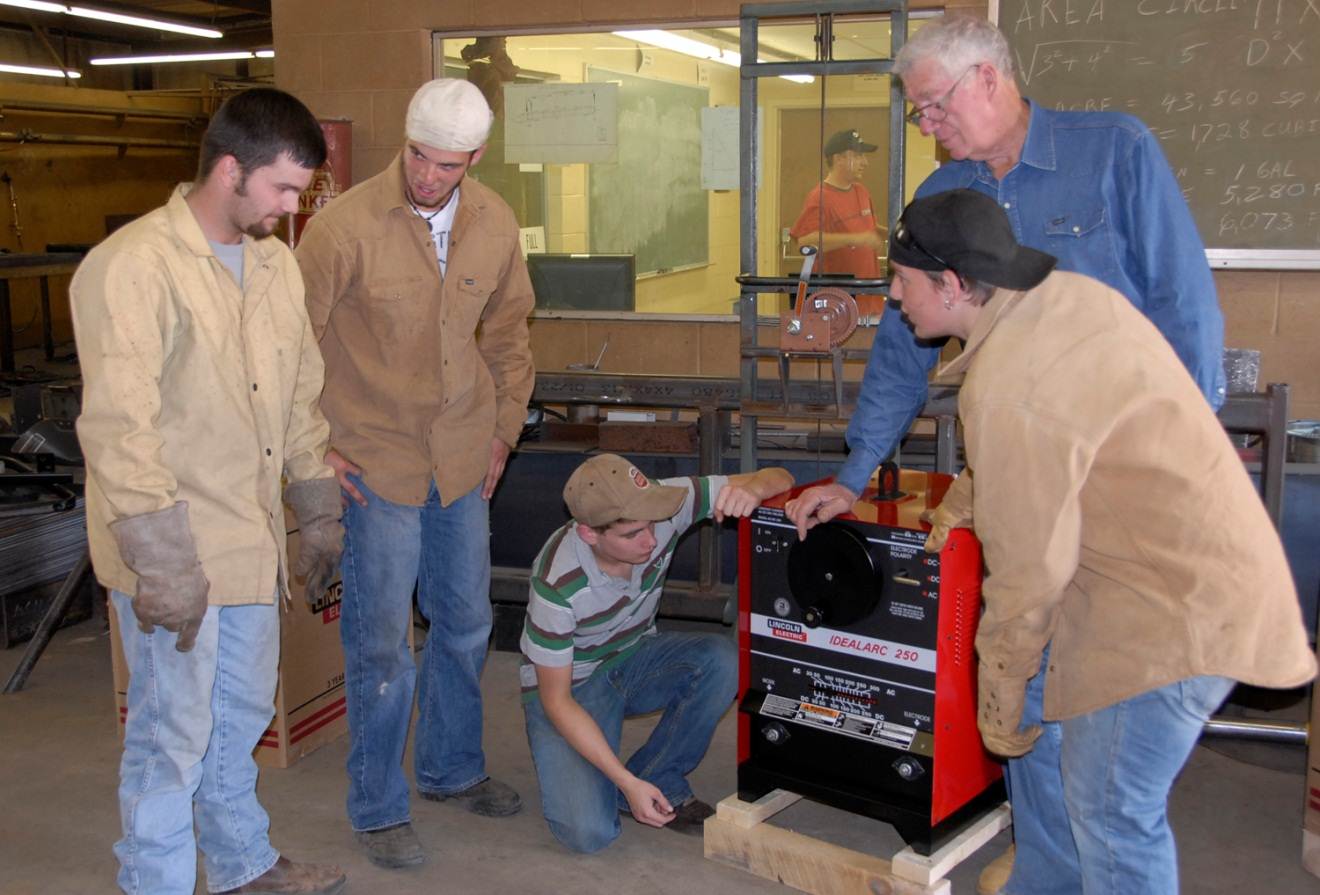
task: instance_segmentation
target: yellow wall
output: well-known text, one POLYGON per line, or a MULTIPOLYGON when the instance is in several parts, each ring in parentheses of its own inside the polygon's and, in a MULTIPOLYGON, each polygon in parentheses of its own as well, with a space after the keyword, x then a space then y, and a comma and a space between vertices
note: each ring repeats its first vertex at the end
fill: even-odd
MULTIPOLYGON (((509 33, 518 30, 585 30, 605 25, 676 22, 733 21, 738 17, 739 0, 546 0, 537 4, 518 0, 296 0, 282 0, 273 6, 277 83, 301 96, 320 115, 348 115, 361 123, 354 132, 355 178, 378 172, 397 150, 405 104, 412 91, 431 74, 431 31, 509 33)), ((1262 382, 1281 381, 1293 384, 1293 417, 1320 417, 1320 366, 1315 361, 1315 345, 1320 332, 1320 272, 1233 272, 1215 275, 1226 320, 1228 345, 1262 350, 1262 382)), ((609 369, 649 372, 650 354, 636 357, 617 356, 609 369)), ((985 15, 984 2, 956 2, 947 7, 985 15)), ((557 366, 545 349, 538 347, 537 362, 548 369, 557 366)), ((736 325, 709 324, 730 327, 734 338, 725 341, 736 366, 736 325)), ((912 7, 937 7, 923 0, 912 7)))
MULTIPOLYGON (((15 227, 9 187, 0 182, 0 247, 11 252, 42 252, 49 243, 95 243, 106 235, 106 215, 138 215, 164 203, 176 182, 192 179, 197 163, 196 149, 118 149, 112 146, 77 146, 30 143, 0 143, 0 173, 9 175, 18 212, 21 240, 15 227)), ((54 134, 138 137, 196 142, 205 122, 200 98, 135 96, 117 91, 0 82, 0 106, 4 107, 4 130, 54 134), (158 109, 197 114, 195 125, 127 118, 38 113, 22 109, 23 103, 61 103, 129 110, 158 109)), ((37 280, 15 280, 10 285, 16 347, 39 346, 42 332, 38 320, 39 285, 37 280)), ((51 304, 56 342, 66 342, 73 337, 67 303, 68 276, 51 278, 51 304)))

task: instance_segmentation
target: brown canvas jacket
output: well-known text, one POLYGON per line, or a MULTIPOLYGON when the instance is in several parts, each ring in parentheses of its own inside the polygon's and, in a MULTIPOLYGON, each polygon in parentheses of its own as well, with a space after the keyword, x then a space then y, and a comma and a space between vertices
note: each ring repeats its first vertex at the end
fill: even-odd
POLYGON ((187 501, 190 524, 214 605, 271 601, 277 589, 287 594, 281 477, 296 481, 333 476, 323 461, 330 429, 317 407, 324 369, 305 310, 301 279, 291 252, 275 238, 244 239, 244 283, 241 289, 212 250, 184 198, 189 187, 182 184, 165 205, 122 228, 94 249, 80 265, 69 290, 83 380, 82 412, 76 425, 87 466, 86 506, 92 563, 102 585, 135 594, 137 577, 123 563, 108 525, 116 520, 168 508, 181 499, 187 501))
POLYGON ((487 471, 493 437, 515 446, 535 381, 526 320, 534 305, 533 293, 520 248, 518 226, 511 210, 494 192, 468 177, 463 180, 449 249, 447 277, 441 279, 428 226, 411 210, 406 198, 399 156, 384 171, 341 195, 312 218, 295 253, 305 278, 308 310, 328 369, 322 407, 332 428, 331 446, 363 469, 366 485, 389 501, 416 506, 424 503, 433 478, 445 506, 478 486, 487 471))
POLYGON ((974 524, 985 555, 984 612, 975 642, 984 668, 1003 678, 1025 680, 1037 672, 1045 645, 1050 644, 1043 714, 1050 721, 1084 714, 1188 677, 1210 673, 1265 687, 1293 687, 1312 679, 1316 669, 1283 547, 1241 462, 1215 415, 1162 335, 1121 294, 1086 276, 1056 271, 1029 293, 999 290, 985 306, 962 354, 939 372, 945 383, 965 374, 959 401, 973 492, 974 524))

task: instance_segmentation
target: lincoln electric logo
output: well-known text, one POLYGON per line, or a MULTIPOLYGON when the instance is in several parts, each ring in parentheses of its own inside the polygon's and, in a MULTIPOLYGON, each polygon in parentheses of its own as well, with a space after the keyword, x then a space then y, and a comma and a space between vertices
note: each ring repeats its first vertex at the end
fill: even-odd
POLYGON ((339 618, 343 587, 342 582, 336 581, 312 604, 312 614, 323 614, 323 622, 327 623, 339 618))
POLYGON ((767 625, 772 636, 799 642, 807 642, 807 635, 800 624, 776 619, 767 619, 767 625))

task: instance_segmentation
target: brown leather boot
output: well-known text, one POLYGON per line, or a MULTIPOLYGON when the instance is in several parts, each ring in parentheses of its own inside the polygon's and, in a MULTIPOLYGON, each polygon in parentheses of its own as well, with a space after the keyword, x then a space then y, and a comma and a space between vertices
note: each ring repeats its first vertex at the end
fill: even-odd
POLYGON ((997 895, 1006 883, 1012 871, 1015 857, 1015 846, 1011 843, 1006 850, 985 867, 978 879, 977 888, 977 895, 997 895))
POLYGON ((337 866, 324 864, 295 863, 281 856, 273 867, 261 876, 237 888, 227 890, 220 895, 245 895, 249 893, 280 893, 284 895, 337 895, 345 888, 346 876, 337 866))

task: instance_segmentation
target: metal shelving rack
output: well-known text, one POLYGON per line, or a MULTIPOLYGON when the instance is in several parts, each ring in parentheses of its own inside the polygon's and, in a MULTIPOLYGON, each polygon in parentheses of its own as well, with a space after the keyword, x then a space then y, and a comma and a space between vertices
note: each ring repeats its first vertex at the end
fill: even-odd
MULTIPOLYGON (((755 469, 758 417, 774 406, 758 376, 758 361, 782 356, 778 348, 757 344, 758 295, 794 291, 796 278, 758 276, 756 228, 758 217, 756 160, 760 152, 757 122, 757 87, 760 78, 807 74, 822 79, 822 116, 824 79, 831 75, 892 74, 893 58, 906 40, 908 16, 906 0, 826 0, 822 2, 795 2, 743 5, 740 18, 741 37, 740 141, 742 145, 740 187, 740 287, 740 373, 741 469, 755 469), (842 16, 883 16, 890 17, 890 53, 888 58, 836 60, 833 56, 835 18, 842 16), (759 32, 762 22, 814 19, 817 60, 786 62, 758 62, 759 32)), ((896 221, 903 207, 903 168, 905 133, 903 92, 896 80, 890 79, 889 152, 887 224, 896 221)), ((780 407, 773 414, 782 418, 842 418, 846 409, 835 402, 805 404, 787 401, 795 383, 785 378, 780 407)), ((889 281, 880 279, 811 278, 811 285, 839 287, 852 294, 884 292, 889 281)), ((845 360, 866 358, 866 349, 839 349, 845 360)), ((941 428, 952 445, 953 417, 941 417, 941 428)))

